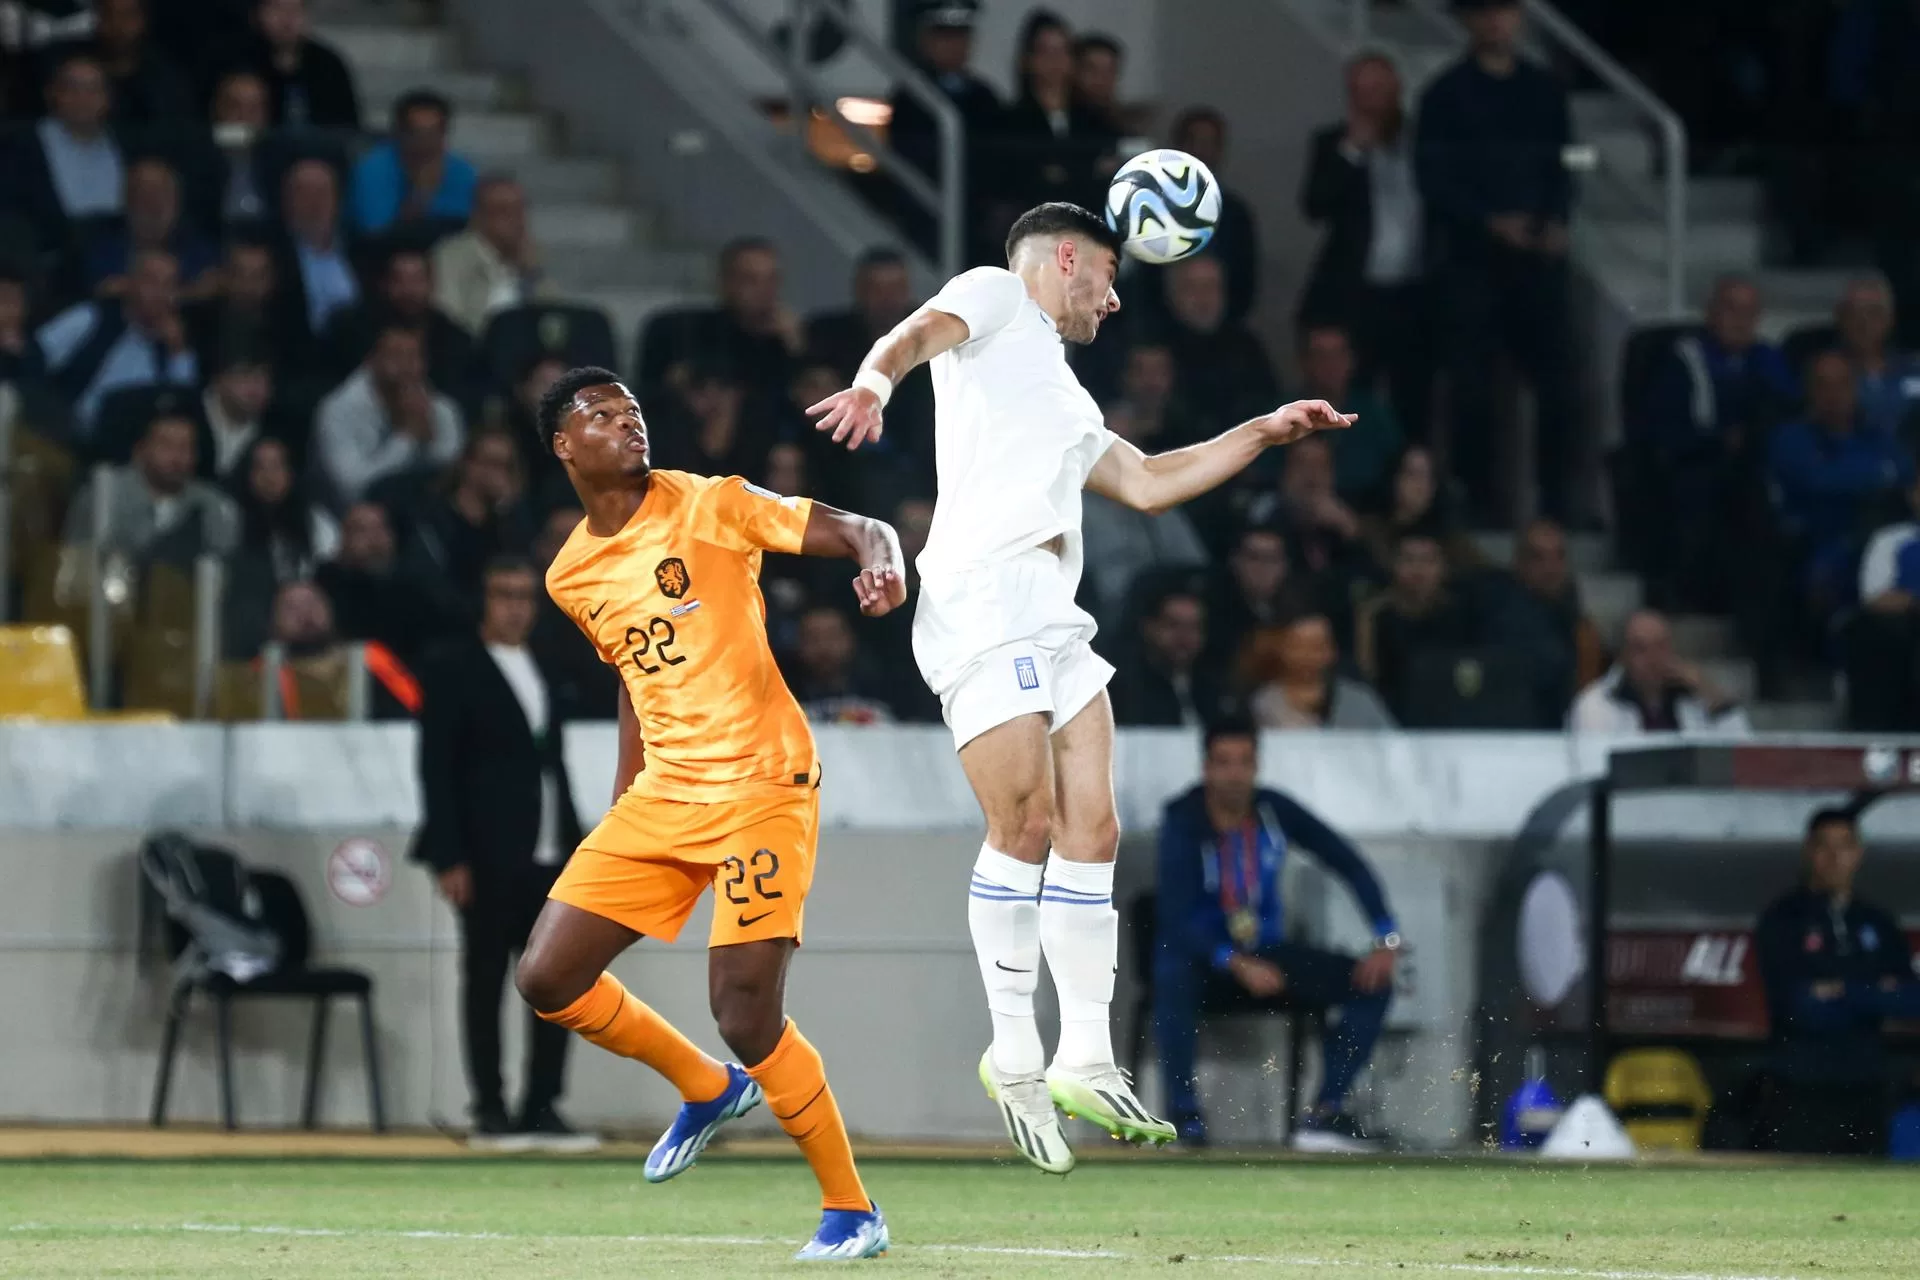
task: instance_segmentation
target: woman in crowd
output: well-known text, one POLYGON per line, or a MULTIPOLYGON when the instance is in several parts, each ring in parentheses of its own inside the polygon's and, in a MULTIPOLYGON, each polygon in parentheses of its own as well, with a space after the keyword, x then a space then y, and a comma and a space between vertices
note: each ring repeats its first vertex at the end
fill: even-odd
POLYGON ((319 564, 335 556, 340 542, 339 526, 324 508, 310 500, 296 477, 286 444, 273 436, 255 439, 232 472, 234 497, 242 514, 241 554, 259 556, 270 569, 275 584, 311 577, 319 564))
POLYGON ((1338 654, 1330 622, 1323 613, 1306 612, 1254 633, 1242 654, 1243 679, 1250 692, 1249 707, 1258 725, 1267 728, 1391 729, 1395 722, 1380 698, 1368 685, 1337 673, 1338 654))
POLYGON ((1434 455, 1425 446, 1414 444, 1402 451, 1377 512, 1362 520, 1362 534, 1381 573, 1390 572, 1395 544, 1402 534, 1417 532, 1433 537, 1441 546, 1450 568, 1456 573, 1480 567, 1483 559, 1461 524, 1447 495, 1443 492, 1434 455))

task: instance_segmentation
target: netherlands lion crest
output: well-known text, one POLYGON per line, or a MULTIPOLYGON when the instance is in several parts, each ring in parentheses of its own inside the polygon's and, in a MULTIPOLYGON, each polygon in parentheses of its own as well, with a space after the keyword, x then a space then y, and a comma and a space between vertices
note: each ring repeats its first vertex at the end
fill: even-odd
POLYGON ((690 586, 690 577, 683 560, 677 557, 670 557, 663 560, 656 566, 655 573, 657 583, 661 592, 669 599, 678 600, 685 595, 690 586))

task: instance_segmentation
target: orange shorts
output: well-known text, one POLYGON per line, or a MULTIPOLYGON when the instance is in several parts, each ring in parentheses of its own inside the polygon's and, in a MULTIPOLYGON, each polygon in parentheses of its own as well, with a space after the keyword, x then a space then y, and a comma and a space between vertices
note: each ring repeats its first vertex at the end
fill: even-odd
POLYGON ((704 804, 625 794, 572 855, 548 896, 666 942, 674 941, 709 884, 717 894, 709 947, 776 938, 801 939, 804 905, 815 865, 819 799, 817 788, 796 789, 743 799, 704 804))

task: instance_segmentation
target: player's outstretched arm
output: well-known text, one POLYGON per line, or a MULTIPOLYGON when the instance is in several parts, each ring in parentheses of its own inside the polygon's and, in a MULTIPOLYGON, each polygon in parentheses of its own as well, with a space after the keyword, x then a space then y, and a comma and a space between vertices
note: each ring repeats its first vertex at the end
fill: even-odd
POLYGON ((1341 414, 1328 403, 1319 400, 1292 402, 1265 416, 1244 423, 1208 441, 1150 457, 1125 440, 1115 440, 1092 469, 1085 487, 1134 509, 1155 515, 1214 489, 1244 469, 1267 448, 1294 442, 1318 431, 1344 429, 1358 419, 1356 415, 1341 414))
POLYGON ((915 368, 967 340, 969 333, 968 325, 957 316, 923 306, 874 344, 850 387, 810 407, 807 414, 820 416, 815 429, 832 432, 834 442, 846 442, 850 449, 857 449, 863 442, 879 440, 883 430, 883 411, 894 386, 915 368))
POLYGON ((839 510, 818 501, 812 503, 801 550, 804 555, 849 559, 862 566, 852 584, 862 614, 876 618, 905 603, 907 591, 903 557, 895 530, 885 522, 839 510))

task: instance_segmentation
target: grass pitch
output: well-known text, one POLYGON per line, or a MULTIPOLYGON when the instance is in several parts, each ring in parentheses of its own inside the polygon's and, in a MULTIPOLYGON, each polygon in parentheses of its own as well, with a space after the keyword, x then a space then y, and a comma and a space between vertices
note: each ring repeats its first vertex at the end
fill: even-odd
MULTIPOLYGON (((1588 1168, 1491 1162, 1237 1163, 1164 1157, 1085 1164, 1067 1179, 1049 1179, 1011 1162, 870 1161, 863 1172, 893 1225, 894 1253, 861 1267, 860 1275, 1100 1277, 1149 1273, 1283 1277, 1554 1276, 1594 1280, 1752 1280, 1920 1276, 1920 1170, 1834 1167, 1588 1168)), ((0 1163, 0 1277, 311 1278, 425 1276, 470 1280, 621 1276, 763 1276, 815 1271, 787 1260, 817 1219, 814 1185, 799 1161, 710 1157, 697 1169, 662 1187, 643 1184, 636 1161, 481 1160, 31 1161, 0 1163)))

